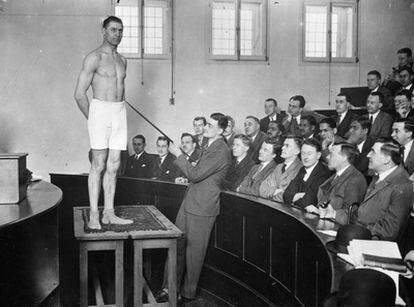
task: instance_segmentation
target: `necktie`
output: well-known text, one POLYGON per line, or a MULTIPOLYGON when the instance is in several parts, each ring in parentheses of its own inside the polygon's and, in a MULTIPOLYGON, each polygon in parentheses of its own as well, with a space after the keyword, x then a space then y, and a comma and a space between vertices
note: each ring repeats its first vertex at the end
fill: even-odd
POLYGON ((372 125, 373 121, 373 116, 371 115, 369 119, 372 125))

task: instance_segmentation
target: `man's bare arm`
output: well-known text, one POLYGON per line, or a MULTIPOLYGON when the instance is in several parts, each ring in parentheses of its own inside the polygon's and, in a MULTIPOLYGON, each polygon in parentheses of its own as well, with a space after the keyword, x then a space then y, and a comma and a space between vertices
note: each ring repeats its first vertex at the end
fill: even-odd
POLYGON ((89 101, 86 93, 92 82, 93 77, 95 72, 98 67, 99 63, 99 57, 96 53, 91 53, 87 55, 83 62, 82 68, 78 77, 77 84, 75 90, 74 97, 77 103, 79 108, 86 118, 88 118, 89 112, 89 101))

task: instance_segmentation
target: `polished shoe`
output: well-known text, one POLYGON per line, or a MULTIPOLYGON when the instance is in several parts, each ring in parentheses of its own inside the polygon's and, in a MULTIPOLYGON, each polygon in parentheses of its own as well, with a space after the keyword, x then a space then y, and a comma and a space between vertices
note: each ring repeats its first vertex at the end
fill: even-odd
POLYGON ((156 301, 160 303, 164 302, 168 302, 169 299, 168 290, 164 288, 157 292, 157 294, 155 296, 156 301))

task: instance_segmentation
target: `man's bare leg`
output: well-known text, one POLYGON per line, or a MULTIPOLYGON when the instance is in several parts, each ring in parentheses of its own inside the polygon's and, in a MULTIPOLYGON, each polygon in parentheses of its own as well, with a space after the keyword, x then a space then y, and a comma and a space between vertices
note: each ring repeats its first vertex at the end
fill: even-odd
POLYGON ((120 155, 121 151, 117 150, 109 149, 108 157, 106 163, 106 168, 103 179, 104 199, 104 212, 102 220, 102 223, 106 224, 110 223, 115 224, 130 224, 134 222, 132 220, 124 219, 117 217, 114 213, 114 197, 115 193, 117 176, 117 172, 120 166, 120 155))
POLYGON ((92 229, 101 229, 101 226, 99 222, 98 202, 101 188, 102 180, 102 175, 105 169, 106 162, 108 154, 108 149, 96 150, 92 149, 92 156, 91 167, 88 178, 88 186, 90 206, 90 216, 89 220, 88 227, 92 229))

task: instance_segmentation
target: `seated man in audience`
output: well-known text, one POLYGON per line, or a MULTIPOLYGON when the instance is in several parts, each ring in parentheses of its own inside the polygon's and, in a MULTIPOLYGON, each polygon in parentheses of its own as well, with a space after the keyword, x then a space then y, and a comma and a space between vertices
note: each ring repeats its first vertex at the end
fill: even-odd
POLYGON ((280 123, 282 122, 283 116, 283 115, 279 113, 277 102, 274 98, 269 98, 265 100, 264 105, 264 109, 266 116, 260 120, 260 130, 265 133, 267 132, 269 125, 270 122, 273 121, 280 123))
POLYGON ((318 192, 318 208, 313 208, 318 210, 321 218, 332 219, 343 225, 348 224, 350 206, 355 203, 359 204, 363 200, 367 186, 364 176, 352 165, 357 155, 357 150, 355 145, 343 142, 341 143, 336 143, 329 149, 328 162, 328 168, 336 172, 327 180, 320 185, 318 192))
POLYGON ((290 182, 283 195, 284 203, 293 204, 302 208, 310 212, 318 213, 318 210, 314 209, 317 204, 317 194, 319 186, 331 176, 330 170, 321 162, 319 160, 321 156, 321 146, 319 142, 314 139, 309 139, 304 141, 301 150, 301 158, 303 166, 299 171, 296 177, 290 182))
POLYGON ((197 142, 197 148, 200 149, 204 148, 207 144, 208 143, 208 139, 203 135, 204 133, 204 129, 206 125, 206 118, 204 117, 195 117, 193 121, 193 127, 195 134, 195 135, 197 142))
POLYGON ((373 92, 368 96, 366 105, 369 119, 371 123, 370 137, 374 139, 382 137, 389 137, 391 134, 393 119, 391 115, 382 111, 381 111, 384 101, 384 96, 379 92, 373 92))
POLYGON ((288 135, 284 141, 281 153, 281 157, 284 161, 278 164, 274 170, 261 184, 259 190, 259 196, 272 199, 279 202, 283 202, 283 194, 289 184, 296 176, 302 166, 302 163, 299 158, 300 150, 302 143, 302 138, 292 135, 288 135))
POLYGON ((160 180, 165 181, 170 181, 174 182, 175 178, 177 177, 178 171, 177 167, 174 165, 175 157, 169 152, 169 148, 170 142, 166 137, 160 136, 157 140, 156 144, 158 156, 155 160, 152 172, 152 179, 160 180))
POLYGON ((391 139, 380 138, 375 141, 371 151, 368 155, 369 161, 369 167, 377 173, 378 177, 374 178, 369 186, 364 199, 360 205, 357 214, 357 223, 367 228, 371 231, 373 238, 383 240, 396 241, 406 224, 412 203, 413 189, 412 185, 409 180, 409 175, 401 164, 402 160, 401 155, 401 150, 399 144, 391 139))
POLYGON ((384 97, 384 103, 383 110, 387 111, 392 112, 393 108, 393 97, 390 91, 387 87, 381 85, 381 75, 377 70, 373 70, 368 72, 367 77, 367 86, 371 93, 374 92, 381 92, 384 97))
POLYGON ((251 142, 250 150, 249 154, 251 155, 252 159, 255 163, 259 163, 259 158, 258 160, 259 152, 259 151, 263 142, 264 142, 266 138, 266 134, 264 132, 260 131, 260 126, 259 121, 256 117, 252 116, 247 116, 244 123, 245 133, 249 138, 251 142))
POLYGON ((223 133, 224 138, 225 137, 227 144, 231 150, 232 147, 235 135, 236 135, 234 131, 235 124, 235 120, 230 116, 226 116, 228 123, 227 127, 223 133))
POLYGON ((412 107, 412 101, 411 103, 412 96, 410 92, 410 91, 403 89, 404 90, 399 90, 395 95, 394 101, 395 113, 395 118, 398 119, 402 119, 414 117, 414 110, 412 107))
POLYGON ((351 99, 349 95, 345 93, 339 93, 335 99, 335 106, 337 114, 333 118, 336 123, 336 131, 337 129, 336 135, 341 137, 346 138, 348 133, 351 122, 358 117, 356 114, 350 111, 351 103, 351 99))
POLYGON ((401 88, 401 84, 399 78, 399 69, 405 66, 408 66, 412 68, 413 65, 412 60, 412 50, 409 48, 402 48, 397 51, 398 62, 397 66, 393 67, 392 71, 384 81, 383 85, 387 87, 391 92, 392 95, 401 88))
POLYGON ((242 134, 239 134, 234 137, 234 140, 232 148, 233 158, 224 182, 223 185, 224 189, 235 191, 242 181, 247 175, 251 169, 255 164, 251 157, 248 153, 250 146, 250 139, 246 136, 242 134))
POLYGON ((253 166, 247 175, 243 180, 237 190, 239 192, 258 196, 261 183, 269 176, 276 166, 274 159, 276 155, 275 151, 276 149, 275 144, 269 143, 266 141, 262 143, 260 150, 258 158, 260 162, 259 164, 253 166))
POLYGON ((287 116, 284 118, 283 123, 286 133, 289 134, 297 135, 301 135, 300 126, 301 116, 306 102, 303 96, 299 95, 297 95, 290 98, 288 107, 287 116))
POLYGON ((414 148, 413 144, 414 130, 414 121, 407 119, 402 119, 394 122, 393 125, 393 131, 391 136, 395 141, 399 143, 403 150, 403 159, 402 163, 407 172, 411 175, 414 171, 414 148))
POLYGON ((146 143, 146 138, 142 135, 139 134, 132 138, 132 142, 133 148, 135 153, 129 157, 127 163, 125 171, 124 176, 139 178, 151 178, 155 157, 155 155, 146 153, 145 151, 146 143))
POLYGON ((267 132, 267 140, 272 143, 276 144, 276 153, 275 162, 278 163, 284 162, 283 161, 280 156, 281 152, 281 147, 282 149, 284 139, 283 135, 285 134, 284 130, 284 126, 279 122, 277 122, 273 121, 269 123, 269 126, 267 132))
POLYGON ((319 139, 318 132, 318 124, 315 118, 311 115, 305 115, 301 117, 300 126, 300 128, 301 134, 304 140, 308 139, 313 138, 319 139))
POLYGON ((399 77, 402 88, 400 89, 404 89, 409 91, 412 96, 414 90, 414 86, 413 82, 414 74, 412 67, 406 66, 399 68, 399 77))
MULTIPOLYGON (((186 159, 193 165, 197 163, 199 158, 200 152, 196 145, 196 140, 194 136, 189 133, 183 133, 181 136, 181 146, 182 150, 185 154, 186 159)), ((188 181, 183 172, 179 170, 178 169, 177 174, 178 177, 175 178, 175 182, 178 183, 187 183, 188 181)))
POLYGON ((329 153, 329 149, 334 143, 343 142, 344 140, 343 138, 337 135, 336 123, 334 119, 332 118, 324 118, 320 121, 319 126, 319 134, 321 139, 322 151, 322 161, 326 163, 327 163, 327 157, 329 153))
POLYGON ((347 141, 351 144, 356 145, 359 152, 356 158, 354 164, 355 168, 363 174, 367 180, 368 184, 371 180, 371 172, 369 172, 368 167, 369 161, 367 156, 371 149, 375 141, 369 136, 369 134, 371 127, 371 123, 367 117, 363 116, 351 122, 349 137, 347 141))

